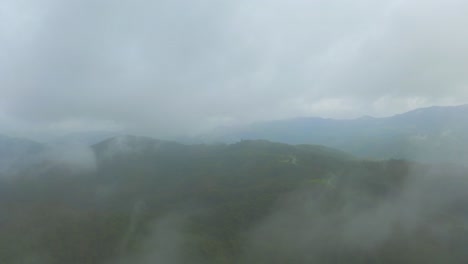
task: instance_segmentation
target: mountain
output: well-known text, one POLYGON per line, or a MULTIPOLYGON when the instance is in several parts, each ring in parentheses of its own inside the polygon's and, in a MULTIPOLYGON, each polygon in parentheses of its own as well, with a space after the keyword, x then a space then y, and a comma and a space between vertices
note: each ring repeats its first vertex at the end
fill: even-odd
POLYGON ((449 164, 433 166, 399 160, 373 161, 358 159, 340 150, 314 145, 291 145, 261 140, 245 140, 232 144, 208 144, 190 145, 135 136, 118 136, 93 145, 88 152, 71 157, 88 160, 93 157, 94 164, 88 170, 81 170, 83 162, 54 163, 50 166, 35 165, 18 173, 15 177, 0 178, 0 263, 61 263, 126 264, 167 263, 172 264, 193 263, 218 264, 289 263, 294 264, 317 263, 466 263, 468 259, 465 246, 468 239, 468 199, 466 192, 468 185, 467 168, 449 164))
POLYGON ((12 170, 15 170, 28 164, 32 161, 37 154, 44 150, 44 146, 41 144, 28 139, 18 138, 9 137, 4 135, 0 135, 0 174, 6 173, 12 170))
POLYGON ((448 107, 435 107, 423 108, 390 117, 380 118, 365 117, 348 120, 327 119, 319 118, 299 118, 259 123, 244 127, 224 130, 205 137, 205 141, 235 142, 241 139, 262 139, 292 144, 318 144, 340 149, 362 157, 378 159, 395 158, 402 158, 433 162, 438 161, 465 163, 468 158, 468 105, 448 107))
POLYGON ((56 137, 49 141, 48 143, 53 144, 72 144, 87 145, 91 145, 96 144, 104 140, 121 135, 117 132, 105 131, 88 131, 86 132, 79 132, 71 133, 56 137))

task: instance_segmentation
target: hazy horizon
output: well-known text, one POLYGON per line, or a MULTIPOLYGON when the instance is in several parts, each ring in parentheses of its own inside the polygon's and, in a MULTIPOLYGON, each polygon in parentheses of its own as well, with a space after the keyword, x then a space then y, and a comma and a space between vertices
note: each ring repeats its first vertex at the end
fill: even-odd
POLYGON ((159 138, 157 134, 145 133, 133 133, 120 129, 111 129, 105 128, 101 129, 97 129, 73 131, 61 131, 53 133, 44 133, 34 134, 11 132, 9 134, 1 131, 0 135, 7 136, 13 138, 22 138, 45 143, 49 142, 58 143, 62 142, 67 143, 69 137, 77 136, 77 137, 89 135, 90 137, 96 136, 99 138, 106 139, 110 137, 126 135, 131 135, 148 137, 157 139, 172 140, 182 140, 184 142, 193 138, 203 137, 224 129, 238 129, 247 128, 251 125, 261 124, 278 121, 297 120, 313 118, 337 120, 354 120, 362 118, 387 118, 411 112, 417 110, 421 110, 433 108, 440 108, 461 107, 468 106, 468 104, 458 104, 456 105, 435 105, 423 107, 419 107, 402 112, 398 112, 393 114, 380 116, 362 115, 354 117, 342 118, 333 118, 325 116, 295 116, 279 119, 270 119, 258 121, 253 121, 249 123, 230 125, 222 125, 213 127, 195 134, 185 134, 181 132, 176 132, 169 136, 159 138))

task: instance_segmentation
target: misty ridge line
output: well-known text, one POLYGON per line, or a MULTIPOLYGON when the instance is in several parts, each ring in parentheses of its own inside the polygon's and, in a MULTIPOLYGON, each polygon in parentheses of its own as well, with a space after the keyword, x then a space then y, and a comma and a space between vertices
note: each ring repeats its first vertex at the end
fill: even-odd
MULTIPOLYGON (((315 144, 328 146, 343 150, 358 157, 376 159, 402 158, 411 160, 427 162, 454 162, 458 164, 465 164, 468 159, 467 143, 468 127, 468 122, 464 122, 468 113, 467 105, 451 107, 434 107, 417 109, 406 113, 384 118, 364 118, 349 120, 342 120, 306 118, 259 123, 238 129, 230 129, 194 139, 180 139, 180 143, 191 144, 232 143, 244 139, 265 139, 275 142, 281 142, 291 144, 315 144)), ((115 142, 112 150, 107 151, 111 157, 115 153, 129 151, 139 152, 142 148, 132 150, 128 140, 138 141, 132 136, 117 136, 113 133, 95 132, 82 135, 75 134, 68 140, 62 136, 58 141, 44 144, 25 139, 18 138, 0 137, 0 146, 5 152, 0 151, 0 173, 9 174, 28 164, 50 164, 42 168, 46 172, 48 166, 53 163, 72 168, 78 171, 92 171, 96 169, 96 159, 92 145, 98 145, 114 136, 115 142)))
MULTIPOLYGON (((411 160, 427 162, 453 162, 464 165, 468 159, 467 143, 468 127, 468 122, 464 122, 468 113, 467 105, 451 107, 433 107, 417 109, 406 113, 384 118, 363 118, 348 120, 305 118, 258 123, 249 126, 238 128, 226 128, 198 138, 179 138, 178 141, 185 144, 195 144, 230 143, 237 142, 243 139, 262 139, 291 144, 316 144, 337 148, 366 159, 376 159, 403 158, 411 160)), ((5 137, 0 137, 0 165, 0 172, 14 171, 26 164, 49 164, 53 162, 81 170, 94 170, 96 166, 95 156, 92 146, 113 137, 117 139, 113 150, 109 150, 109 155, 123 151, 130 146, 125 141, 133 136, 121 136, 112 132, 91 132, 81 135, 76 133, 68 138, 64 136, 50 143, 39 143, 26 139, 5 137), (119 144, 119 139, 124 142, 119 144)))
MULTIPOLYGON (((324 118, 317 116, 303 116, 286 119, 275 119, 267 121, 250 123, 242 126, 224 126, 218 127, 213 130, 213 133, 224 130, 237 130, 248 129, 252 126, 259 125, 271 122, 286 122, 290 120, 296 120, 302 122, 315 119, 322 120, 326 120, 339 122, 346 121, 360 121, 371 120, 378 122, 390 119, 403 119, 418 115, 434 115, 435 121, 439 122, 444 120, 440 118, 448 116, 452 119, 461 115, 467 110, 468 104, 460 104, 462 105, 448 106, 439 106, 435 105, 430 107, 418 108, 409 111, 382 117, 373 117, 368 115, 364 115, 360 117, 345 119, 324 118)), ((57 137, 53 137, 46 141, 37 141, 37 143, 46 144, 59 144, 63 143, 82 144, 93 145, 111 137, 130 135, 121 132, 92 130, 91 131, 70 133, 69 135, 63 134, 57 137)), ((182 137, 176 135, 168 138, 170 140, 178 137, 182 142, 190 142, 197 139, 182 137)), ((35 141, 30 139, 17 137, 9 137, 10 140, 26 140, 35 141)), ((209 132, 197 137, 209 136, 210 132, 209 132)), ((7 137, 6 135, 2 135, 3 137, 7 137)))

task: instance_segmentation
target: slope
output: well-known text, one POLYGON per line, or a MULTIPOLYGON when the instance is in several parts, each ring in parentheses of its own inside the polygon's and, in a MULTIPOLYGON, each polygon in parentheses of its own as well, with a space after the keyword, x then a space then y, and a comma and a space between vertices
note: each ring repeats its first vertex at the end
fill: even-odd
POLYGON ((466 191, 466 169, 451 165, 436 167, 399 160, 379 161, 360 160, 340 151, 320 146, 300 145, 296 146, 259 140, 246 140, 235 144, 201 145, 190 145, 131 136, 124 136, 107 140, 93 146, 97 163, 96 171, 77 171, 70 167, 52 166, 45 170, 28 169, 22 176, 0 180, 0 213, 1 217, 0 263, 169 263, 298 263, 416 263, 460 263, 468 260, 463 241, 468 240, 468 216, 466 191))

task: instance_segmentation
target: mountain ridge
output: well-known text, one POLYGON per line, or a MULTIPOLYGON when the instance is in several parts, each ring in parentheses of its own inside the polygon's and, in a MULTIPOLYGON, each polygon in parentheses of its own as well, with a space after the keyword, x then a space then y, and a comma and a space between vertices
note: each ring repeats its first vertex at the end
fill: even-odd
MULTIPOLYGON (((78 142, 95 148, 103 145, 110 140, 125 140, 127 145, 132 142, 143 141, 150 145, 181 142, 189 144, 218 143, 232 143, 244 140, 264 140, 295 145, 319 145, 341 150, 359 157, 369 159, 407 159, 426 162, 448 162, 465 163, 468 158, 468 104, 456 106, 434 106, 418 109, 387 117, 378 117, 364 116, 353 119, 335 119, 315 117, 300 117, 288 119, 256 123, 241 127, 219 129, 211 134, 207 134, 195 139, 176 141, 167 141, 144 137, 118 135, 102 139, 104 134, 90 133, 91 138, 87 140, 85 132, 78 142), (101 140, 97 141, 100 136, 101 140)), ((0 135, 0 165, 4 168, 15 167, 15 163, 30 159, 31 153, 36 154, 42 151, 52 144, 39 143, 28 139, 19 139, 0 135)), ((70 143, 62 137, 62 142, 56 144, 76 143, 76 135, 70 143)), ((143 144, 138 144, 140 149, 144 148, 143 144)))
POLYGON ((256 123, 242 127, 227 129, 203 136, 199 141, 208 142, 234 142, 243 139, 262 139, 291 144, 312 144, 323 145, 343 150, 364 158, 403 158, 429 162, 438 161, 464 163, 468 158, 468 153, 466 149, 468 142, 468 104, 456 106, 435 106, 417 109, 404 113, 382 118, 366 116, 353 119, 336 119, 313 117, 303 117, 256 123), (440 152, 439 156, 436 151, 440 152))

